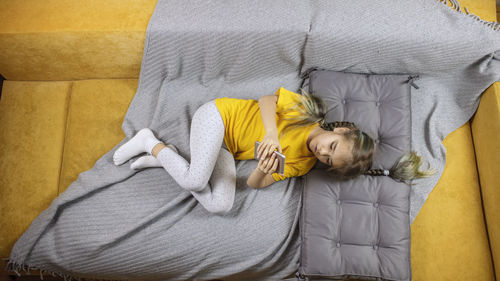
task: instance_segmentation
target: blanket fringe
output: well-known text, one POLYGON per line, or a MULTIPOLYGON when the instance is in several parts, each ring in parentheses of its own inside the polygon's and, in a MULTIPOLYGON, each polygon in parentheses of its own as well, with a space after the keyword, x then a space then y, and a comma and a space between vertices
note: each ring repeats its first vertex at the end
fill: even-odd
POLYGON ((24 271, 27 275, 31 275, 30 270, 40 270, 40 279, 43 280, 43 273, 46 272, 50 273, 52 276, 57 277, 64 278, 64 281, 85 281, 89 280, 96 281, 124 281, 124 279, 118 280, 120 279, 106 279, 95 277, 81 277, 68 274, 60 272, 54 271, 49 270, 35 266, 30 266, 26 264, 21 264, 17 263, 12 260, 8 259, 3 259, 8 261, 5 269, 6 271, 15 273, 19 277, 21 276, 20 271, 24 271))
MULTIPOLYGON (((474 14, 470 13, 466 7, 464 7, 466 13, 462 12, 461 9, 460 3, 456 0, 449 0, 452 5, 453 6, 449 7, 460 13, 465 14, 478 21, 481 23, 485 24, 495 31, 499 31, 500 29, 500 23, 493 21, 489 22, 489 21, 482 20, 481 18, 474 14)), ((447 6, 448 6, 448 0, 437 0, 439 1, 443 4, 447 6)))

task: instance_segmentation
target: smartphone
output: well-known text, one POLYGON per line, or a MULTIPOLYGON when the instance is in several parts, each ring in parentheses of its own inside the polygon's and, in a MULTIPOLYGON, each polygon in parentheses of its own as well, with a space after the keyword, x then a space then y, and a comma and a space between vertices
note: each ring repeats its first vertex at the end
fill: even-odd
MULTIPOLYGON (((281 174, 279 175, 284 175, 285 159, 285 155, 277 151, 272 152, 275 153, 277 157, 278 161, 278 165, 276 173, 281 174)), ((259 161, 258 156, 258 148, 261 143, 262 142, 256 141, 255 143, 254 158, 259 161)))

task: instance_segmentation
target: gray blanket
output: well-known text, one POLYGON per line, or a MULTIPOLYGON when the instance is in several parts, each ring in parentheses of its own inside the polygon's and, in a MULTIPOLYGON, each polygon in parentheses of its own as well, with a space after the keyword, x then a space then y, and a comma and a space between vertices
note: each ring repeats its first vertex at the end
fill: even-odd
POLYGON ((419 74, 421 79, 415 82, 421 88, 412 93, 412 147, 439 172, 429 179, 416 180, 411 196, 411 216, 413 220, 441 175, 445 164, 445 149, 441 142, 447 135, 467 122, 477 108, 481 93, 500 77, 500 35, 498 25, 488 24, 434 0, 398 1, 366 0, 354 1, 334 0, 312 1, 295 0, 255 1, 179 1, 159 0, 148 26, 137 92, 127 112, 122 125, 126 138, 98 160, 93 168, 84 172, 38 216, 12 249, 9 266, 11 270, 39 268, 68 277, 92 277, 105 279, 198 280, 221 278, 228 280, 257 280, 293 277, 299 265, 300 239, 297 226, 301 200, 302 178, 290 178, 260 190, 246 187, 246 180, 257 164, 255 160, 237 161, 237 186, 235 203, 231 212, 223 216, 209 214, 161 168, 132 171, 128 162, 121 166, 114 166, 112 159, 113 152, 142 128, 150 127, 162 141, 174 144, 184 158, 189 159, 189 131, 191 117, 200 105, 217 97, 253 99, 272 94, 281 86, 298 93, 302 74, 311 67, 350 72, 380 74, 419 74))

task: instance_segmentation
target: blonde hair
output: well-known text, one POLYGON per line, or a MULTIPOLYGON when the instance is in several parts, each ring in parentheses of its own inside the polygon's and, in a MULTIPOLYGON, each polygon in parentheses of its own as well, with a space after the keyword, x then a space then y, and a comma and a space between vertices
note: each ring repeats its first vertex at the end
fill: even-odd
POLYGON ((327 123, 325 119, 326 111, 326 107, 324 101, 319 97, 308 93, 300 87, 301 94, 300 101, 294 106, 284 112, 299 111, 299 116, 292 118, 285 118, 285 120, 296 121, 282 130, 280 137, 289 130, 302 127, 308 126, 315 123, 319 123, 321 128, 328 131, 332 131, 336 128, 344 127, 350 129, 340 133, 345 141, 353 142, 352 157, 345 162, 341 167, 329 167, 327 170, 328 174, 340 180, 347 180, 352 179, 362 174, 377 176, 387 175, 399 181, 412 185, 409 181, 416 178, 428 177, 436 173, 435 169, 424 171, 419 170, 423 158, 412 151, 402 156, 389 170, 379 169, 371 169, 373 153, 375 147, 373 139, 367 134, 359 129, 353 122, 342 121, 338 122, 327 123))

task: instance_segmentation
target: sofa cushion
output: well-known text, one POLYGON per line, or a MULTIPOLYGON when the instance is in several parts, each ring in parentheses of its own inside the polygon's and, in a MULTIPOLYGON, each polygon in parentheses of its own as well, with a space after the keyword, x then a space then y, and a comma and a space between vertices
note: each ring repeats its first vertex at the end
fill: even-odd
MULTIPOLYGON (((411 280, 409 199, 410 189, 409 185, 384 176, 360 176, 350 181, 340 181, 330 178, 323 169, 317 167, 306 175, 300 227, 302 242, 301 261, 299 273, 306 276, 319 276, 331 278, 360 277, 376 280, 380 278, 391 280, 411 280)), ((411 124, 410 119, 410 83, 414 83, 409 75, 375 75, 348 73, 326 70, 315 70, 309 73, 309 92, 321 98, 325 102, 327 113, 325 118, 327 122, 342 121, 354 122, 359 128, 374 139, 375 145, 372 168, 376 169, 381 168, 389 169, 404 154, 410 151, 411 124)))
POLYGON ((472 280, 495 281, 491 258, 490 248, 486 232, 481 197, 471 133, 469 121, 463 126, 452 132, 443 140, 443 144, 446 149, 446 162, 442 175, 417 216, 411 225, 411 261, 413 270, 412 274, 413 280, 472 280))
POLYGON ((498 174, 500 163, 500 82, 496 82, 486 90, 482 97, 477 111, 471 120, 471 127, 477 162, 477 166, 480 179, 484 210, 485 219, 487 223, 487 227, 492 255, 495 266, 495 271, 500 273, 500 205, 497 203, 500 202, 500 182, 498 178, 498 174))
POLYGON ((0 100, 0 223, 0 257, 7 258, 15 242, 41 212, 47 208, 58 193, 58 188, 63 149, 67 112, 71 82, 48 82, 10 81, 6 80, 3 84, 2 96, 0 100))
POLYGON ((83 80, 74 82, 72 89, 68 112, 68 124, 66 134, 59 189, 59 193, 64 192, 71 183, 77 179, 79 174, 92 168, 98 159, 110 150, 125 137, 121 125, 130 103, 136 92, 138 79, 109 79, 107 80, 83 80))

